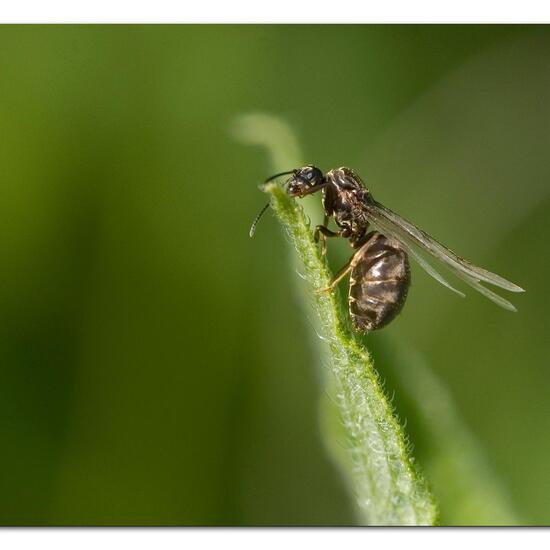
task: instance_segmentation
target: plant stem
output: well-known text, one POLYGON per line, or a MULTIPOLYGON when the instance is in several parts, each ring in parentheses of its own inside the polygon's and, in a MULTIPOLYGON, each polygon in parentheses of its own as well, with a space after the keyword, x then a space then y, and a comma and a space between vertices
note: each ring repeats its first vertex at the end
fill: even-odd
POLYGON ((270 184, 264 189, 273 197, 272 206, 288 233, 299 257, 303 263, 306 279, 312 291, 313 304, 320 322, 321 337, 329 346, 331 368, 337 403, 347 437, 351 457, 352 469, 348 472, 361 514, 369 524, 402 525, 434 524, 436 516, 436 510, 433 499, 420 475, 413 466, 402 430, 383 391, 369 354, 358 342, 349 328, 336 293, 318 292, 330 284, 330 274, 314 240, 306 218, 301 208, 277 184, 270 184))
MULTIPOLYGON (((270 183, 262 189, 271 196, 271 205, 290 238, 303 269, 307 292, 318 321, 318 335, 328 348, 329 368, 324 379, 325 391, 331 394, 341 422, 334 430, 324 430, 327 446, 333 453, 356 500, 361 523, 376 525, 434 525, 437 519, 437 509, 433 498, 415 465, 401 427, 383 390, 369 354, 357 339, 348 324, 347 317, 338 298, 338 292, 318 292, 330 284, 331 273, 316 243, 303 208, 276 183, 270 183)), ((289 157, 298 157, 296 140, 291 131, 278 119, 261 114, 242 117, 236 132, 241 140, 267 146, 276 163, 275 170, 294 168, 289 157), (284 145, 292 144, 288 154, 281 153, 284 145)))

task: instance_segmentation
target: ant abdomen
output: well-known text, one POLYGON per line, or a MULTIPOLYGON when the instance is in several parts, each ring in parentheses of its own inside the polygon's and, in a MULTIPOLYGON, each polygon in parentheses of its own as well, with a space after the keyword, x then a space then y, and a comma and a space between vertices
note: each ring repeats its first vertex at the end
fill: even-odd
POLYGON ((388 238, 377 232, 373 232, 368 237, 366 243, 355 255, 351 264, 349 295, 349 305, 351 318, 355 329, 361 332, 366 332, 382 328, 394 319, 404 305, 410 283, 410 272, 407 254, 396 240, 388 238))

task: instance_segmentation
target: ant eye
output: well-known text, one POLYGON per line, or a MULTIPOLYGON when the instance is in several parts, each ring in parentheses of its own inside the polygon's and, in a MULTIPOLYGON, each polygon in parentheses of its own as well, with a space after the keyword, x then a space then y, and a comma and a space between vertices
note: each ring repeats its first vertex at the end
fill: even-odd
POLYGON ((309 180, 313 179, 314 174, 313 173, 312 171, 311 171, 306 174, 306 178, 309 180))

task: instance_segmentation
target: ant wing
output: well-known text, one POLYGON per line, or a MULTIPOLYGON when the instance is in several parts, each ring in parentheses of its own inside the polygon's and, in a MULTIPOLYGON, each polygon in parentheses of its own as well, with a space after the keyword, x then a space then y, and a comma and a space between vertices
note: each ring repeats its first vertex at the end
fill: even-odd
POLYGON ((473 288, 500 306, 511 311, 516 311, 516 307, 479 283, 484 282, 512 292, 524 292, 522 288, 495 274, 474 265, 456 255, 456 254, 410 222, 389 209, 373 200, 365 204, 365 214, 369 221, 381 232, 387 236, 395 238, 429 274, 445 286, 463 296, 463 294, 455 289, 429 264, 422 257, 413 247, 417 246, 426 251, 433 257, 443 263, 447 268, 473 288))

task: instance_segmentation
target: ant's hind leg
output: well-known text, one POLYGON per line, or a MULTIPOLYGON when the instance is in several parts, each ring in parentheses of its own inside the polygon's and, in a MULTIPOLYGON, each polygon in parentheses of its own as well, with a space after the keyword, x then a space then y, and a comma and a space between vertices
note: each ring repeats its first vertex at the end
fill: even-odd
POLYGON ((355 253, 346 264, 341 268, 332 281, 328 287, 315 291, 319 294, 325 292, 332 291, 343 278, 352 270, 353 266, 353 261, 355 253))
POLYGON ((366 241, 351 257, 348 261, 339 271, 329 286, 323 289, 317 291, 317 293, 325 292, 334 289, 337 284, 354 268, 363 256, 368 250, 371 244, 371 241, 376 234, 377 233, 373 232, 366 236, 366 241))

